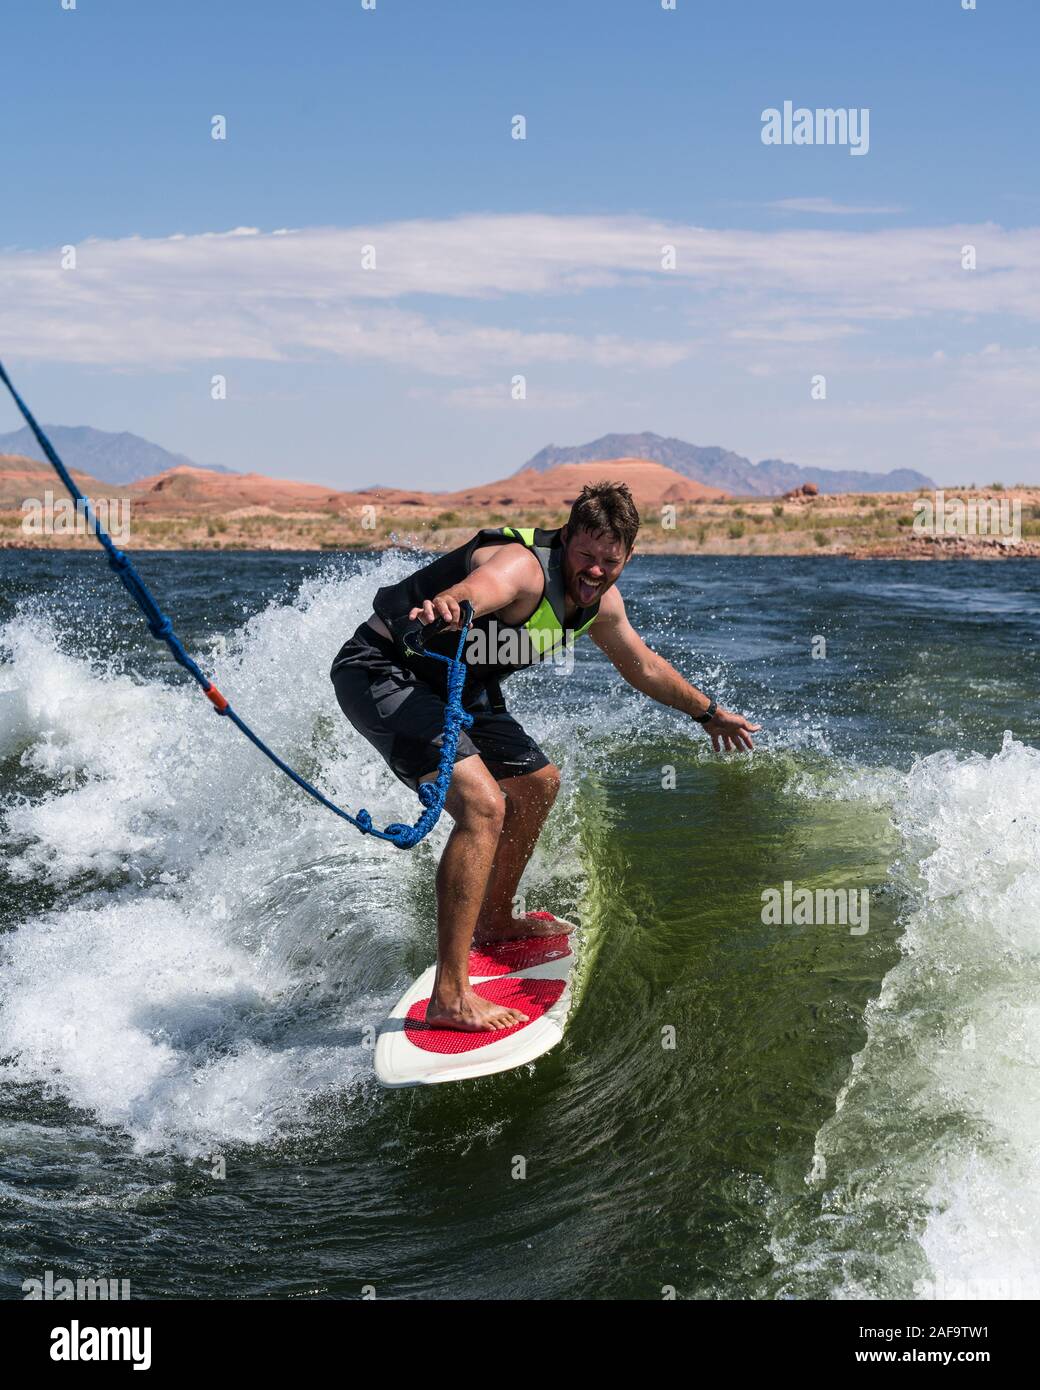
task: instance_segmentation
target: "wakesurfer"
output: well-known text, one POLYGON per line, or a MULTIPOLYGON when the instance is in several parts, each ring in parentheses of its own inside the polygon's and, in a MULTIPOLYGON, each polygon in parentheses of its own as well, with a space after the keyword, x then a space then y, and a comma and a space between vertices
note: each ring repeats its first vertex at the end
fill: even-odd
POLYGON ((468 970, 470 946, 517 937, 558 935, 570 927, 546 912, 513 917, 514 895, 560 787, 560 772, 505 706, 500 683, 518 669, 545 661, 586 632, 632 688, 702 724, 717 751, 751 749, 758 726, 718 705, 645 644, 630 622, 616 584, 632 556, 640 520, 628 487, 605 482, 587 486, 574 502, 566 525, 556 530, 507 527, 481 530, 467 543, 376 592, 372 614, 340 650, 330 670, 338 702, 353 726, 374 746, 397 777, 412 789, 436 777, 444 726, 446 682, 444 663, 406 649, 401 637, 408 624, 444 622, 444 628, 425 642, 426 649, 453 656, 466 602, 472 606, 472 650, 468 642, 463 706, 474 722, 461 733, 453 776, 445 806, 455 823, 437 869, 438 949, 436 980, 425 1017, 428 1025, 466 1031, 502 1030, 526 1021, 524 1013, 483 1000, 470 985, 468 970))

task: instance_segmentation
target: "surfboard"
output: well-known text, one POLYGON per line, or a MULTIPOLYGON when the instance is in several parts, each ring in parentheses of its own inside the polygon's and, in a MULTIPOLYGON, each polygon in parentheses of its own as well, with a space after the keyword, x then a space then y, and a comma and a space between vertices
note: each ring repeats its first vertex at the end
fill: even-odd
POLYGON ((524 1011, 529 1021, 498 1032, 469 1032, 431 1027, 425 1023, 425 1012, 432 990, 437 966, 430 966, 403 995, 378 1033, 375 1051, 375 1072, 378 1080, 387 1088, 433 1084, 489 1075, 521 1066, 546 1053, 562 1039, 571 999, 571 972, 577 955, 574 933, 549 936, 528 937, 475 947, 470 954, 469 975, 476 992, 488 1000, 524 1011))

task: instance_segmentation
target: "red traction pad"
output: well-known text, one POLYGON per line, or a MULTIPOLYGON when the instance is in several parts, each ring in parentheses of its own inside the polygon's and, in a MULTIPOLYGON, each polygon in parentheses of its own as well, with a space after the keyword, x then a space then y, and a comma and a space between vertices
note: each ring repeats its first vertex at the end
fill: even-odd
POLYGON ((424 1021, 429 998, 418 1001, 409 1008, 405 1023, 405 1035, 412 1044, 427 1052, 450 1055, 465 1053, 502 1040, 520 1031, 548 1011, 560 999, 565 987, 565 981, 553 979, 531 979, 510 976, 474 985, 474 990, 480 997, 493 1003, 518 1009, 528 1015, 528 1021, 503 1030, 480 1032, 467 1032, 429 1027, 424 1021))
POLYGON ((567 933, 545 937, 526 937, 484 945, 470 950, 469 967, 469 976, 501 976, 568 956, 571 952, 567 933))

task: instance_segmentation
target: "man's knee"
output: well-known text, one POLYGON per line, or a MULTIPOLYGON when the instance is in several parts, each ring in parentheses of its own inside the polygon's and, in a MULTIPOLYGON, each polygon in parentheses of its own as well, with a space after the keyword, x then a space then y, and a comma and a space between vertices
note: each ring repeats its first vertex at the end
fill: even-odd
POLYGON ((497 789, 485 788, 468 791, 463 797, 461 820, 464 827, 498 835, 503 827, 505 816, 505 799, 497 789))
POLYGON ((561 772, 555 765, 549 764, 533 775, 537 782, 542 794, 550 803, 554 802, 559 792, 561 784, 561 772))
POLYGON ((517 810, 523 808, 538 809, 546 813, 553 804, 560 789, 561 777, 559 769, 550 764, 533 772, 505 780, 502 784, 508 799, 513 802, 517 810))
POLYGON ((457 777, 449 795, 448 809, 457 825, 464 829, 493 834, 501 833, 505 817, 505 800, 500 789, 491 776, 485 773, 484 777, 474 776, 457 777))

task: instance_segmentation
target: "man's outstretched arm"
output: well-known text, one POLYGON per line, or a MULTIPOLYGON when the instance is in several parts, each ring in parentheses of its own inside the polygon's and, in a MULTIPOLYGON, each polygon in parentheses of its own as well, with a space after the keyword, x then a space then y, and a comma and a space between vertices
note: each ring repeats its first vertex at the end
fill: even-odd
MULTIPOLYGON (((624 679, 637 690, 662 704, 679 710, 693 718, 705 715, 712 702, 708 697, 685 680, 673 666, 647 646, 628 620, 622 597, 615 588, 604 596, 597 619, 589 630, 589 636, 607 656, 624 679)), ((715 751, 753 749, 752 735, 762 726, 749 723, 744 717, 718 706, 713 718, 702 726, 711 737, 715 751)))

